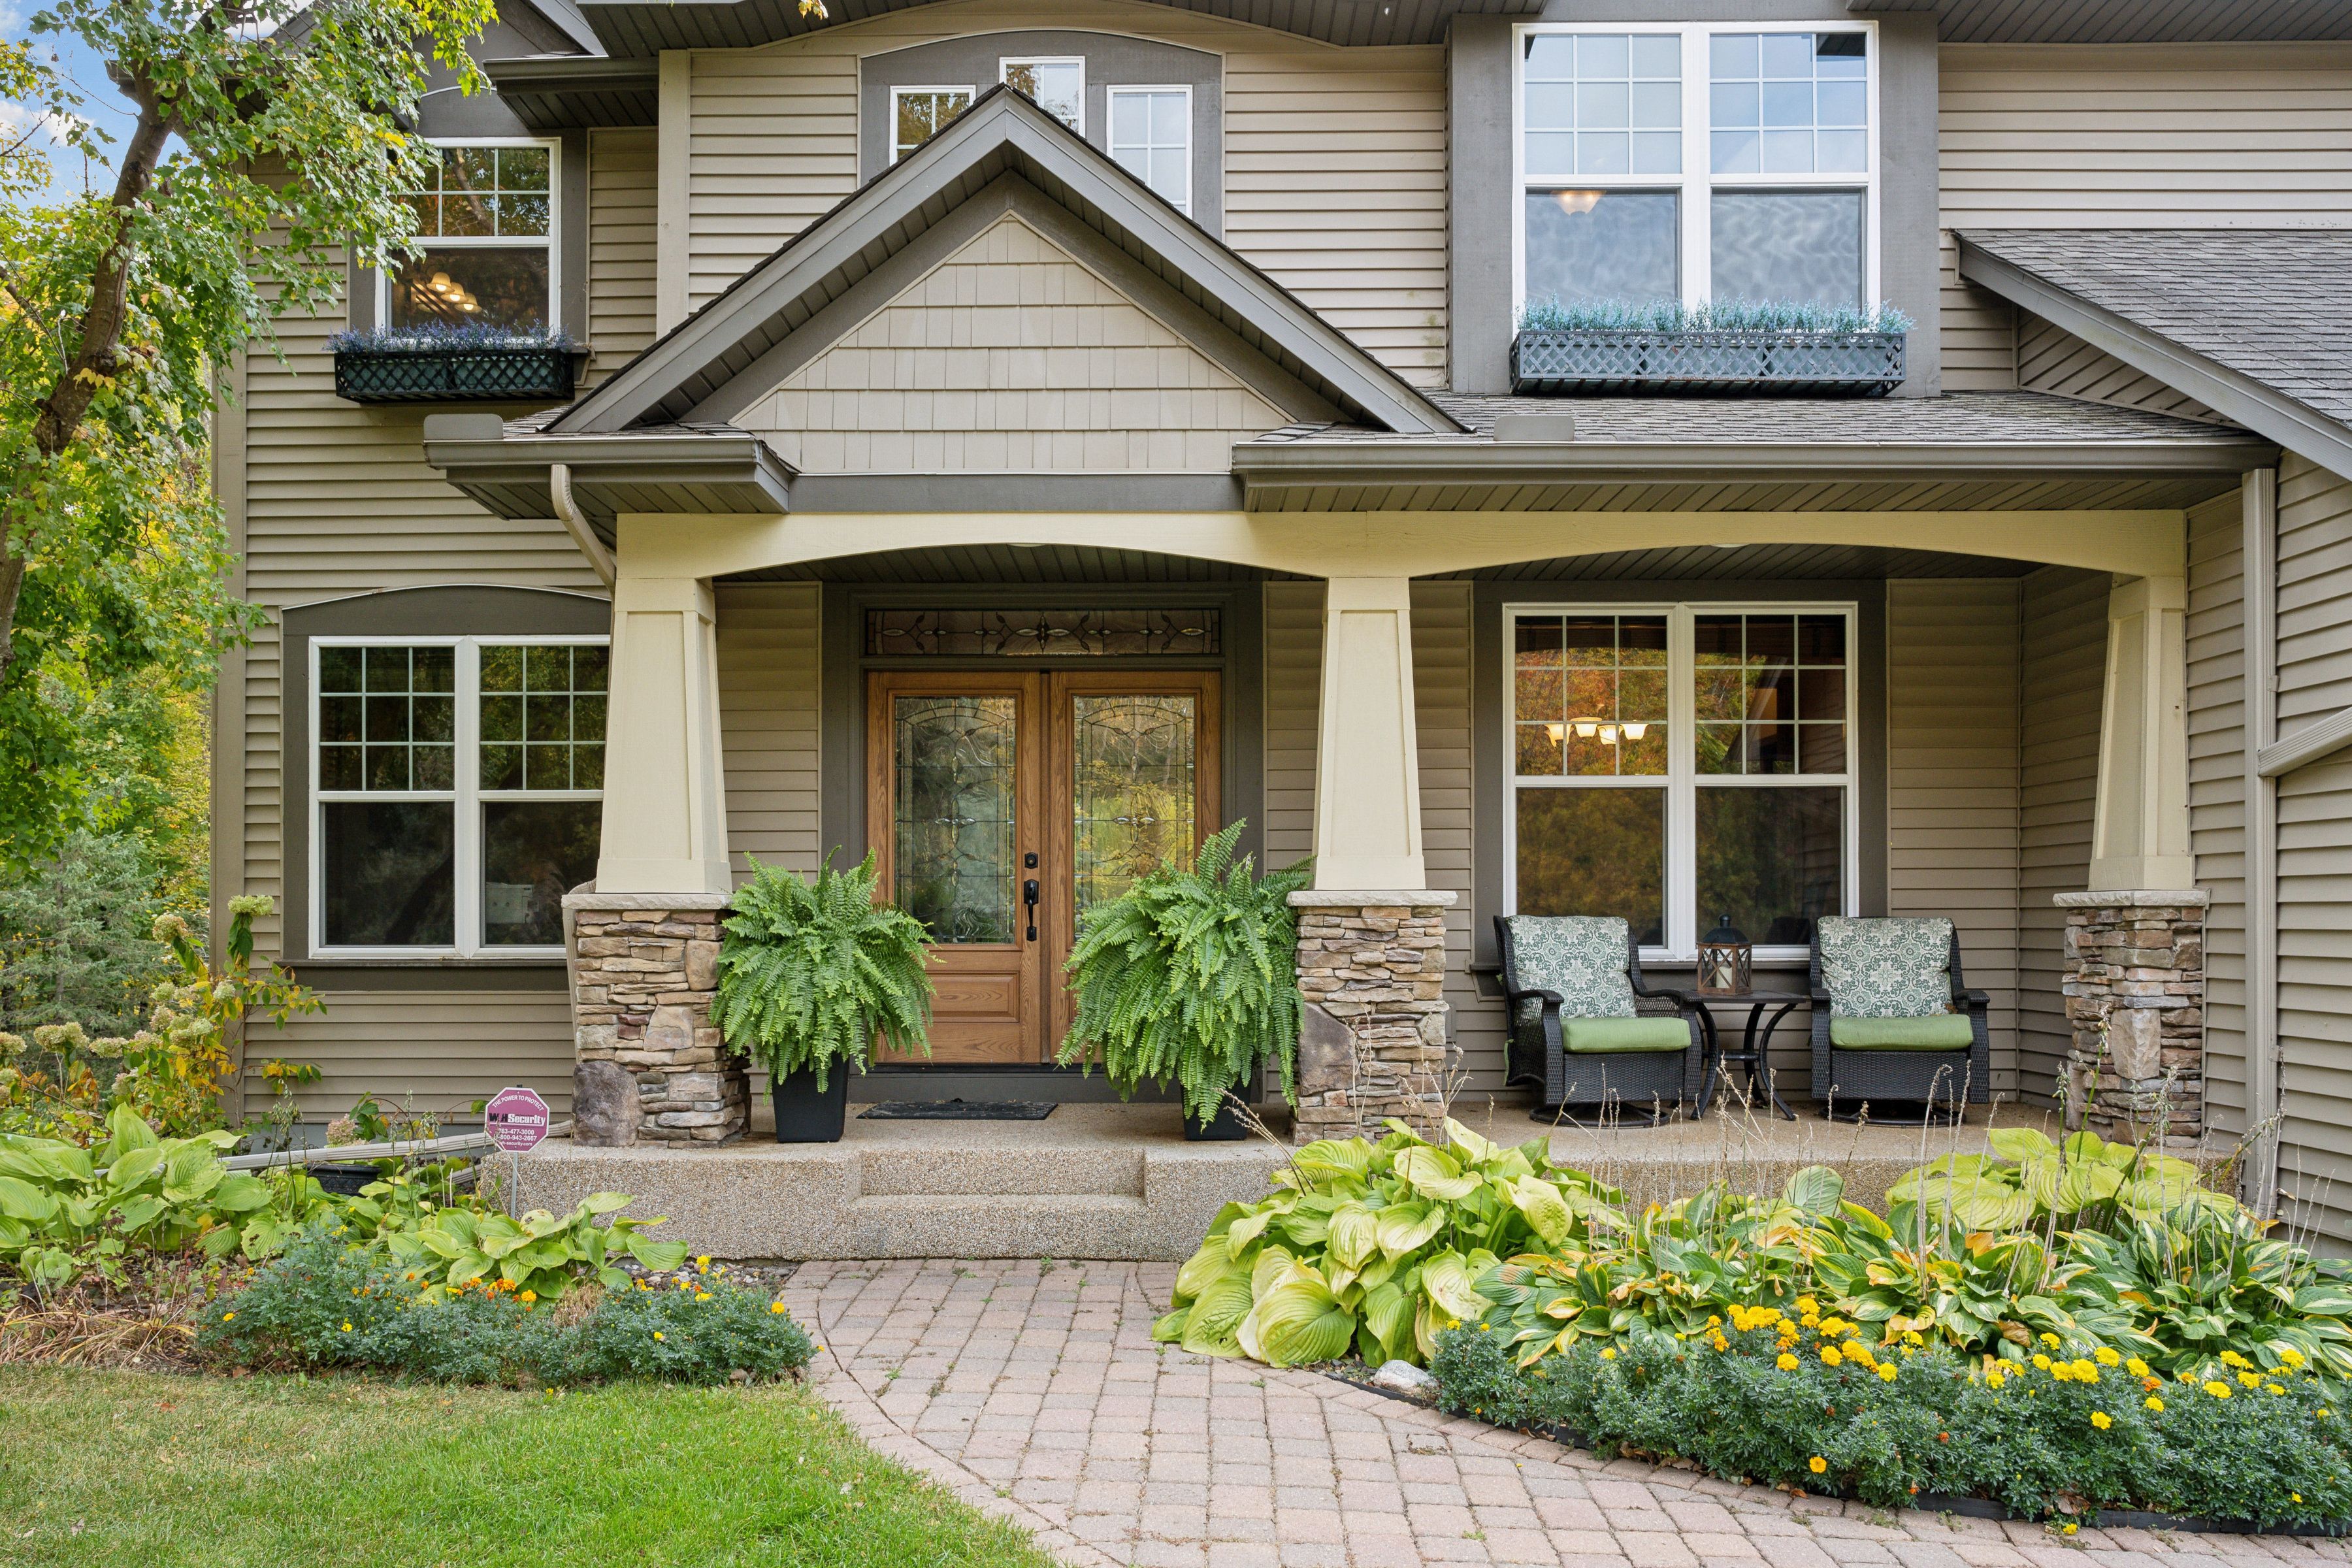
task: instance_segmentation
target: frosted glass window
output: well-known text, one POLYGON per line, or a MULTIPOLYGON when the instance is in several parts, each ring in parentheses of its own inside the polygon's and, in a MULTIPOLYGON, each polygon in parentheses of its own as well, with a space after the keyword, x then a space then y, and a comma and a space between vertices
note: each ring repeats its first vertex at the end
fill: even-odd
POLYGON ((1528 37, 1523 86, 1525 173, 1530 182, 1592 175, 1678 174, 1682 168, 1681 40, 1674 34, 1542 34, 1528 37))
POLYGON ((1717 34, 1709 38, 1710 77, 1708 106, 1712 170, 1717 174, 1864 174, 1868 171, 1867 36, 1858 32, 1717 34))
POLYGON ((1191 112, 1188 88, 1118 88, 1108 91, 1109 148, 1113 159, 1176 207, 1189 215, 1191 190, 1191 112))
POLYGON ((1568 302, 1617 300, 1633 302, 1675 298, 1679 292, 1679 195, 1674 192, 1529 191, 1525 197, 1527 298, 1568 302))
POLYGON ((1860 191, 1780 190, 1717 193, 1714 195, 1710 242, 1714 299, 1848 305, 1864 304, 1864 199, 1860 191))

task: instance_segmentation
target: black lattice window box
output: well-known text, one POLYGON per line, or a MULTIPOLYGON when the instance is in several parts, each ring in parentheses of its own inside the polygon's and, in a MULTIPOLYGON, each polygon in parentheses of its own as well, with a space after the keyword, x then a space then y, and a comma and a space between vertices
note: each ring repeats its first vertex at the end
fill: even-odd
POLYGON ((407 403, 458 401, 567 401, 572 395, 577 373, 586 355, 579 350, 548 346, 504 346, 342 348, 335 352, 336 395, 360 403, 407 403))
POLYGON ((1520 331, 1510 349, 1512 391, 1521 395, 1606 395, 1839 396, 1883 396, 1905 380, 1906 332, 1830 332, 1704 330, 1693 331, 1530 329, 1520 331))

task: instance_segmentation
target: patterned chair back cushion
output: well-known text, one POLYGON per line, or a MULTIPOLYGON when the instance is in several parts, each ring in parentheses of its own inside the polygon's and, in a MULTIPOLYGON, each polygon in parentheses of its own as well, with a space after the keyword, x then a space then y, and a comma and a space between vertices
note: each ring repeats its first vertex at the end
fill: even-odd
MULTIPOLYGON (((1637 1012, 1628 973, 1628 924, 1617 917, 1510 917, 1514 983, 1517 987, 1550 990, 1561 995, 1561 1018, 1633 1017, 1637 1012)), ((1532 1023, 1541 1019, 1541 1004, 1530 1001, 1518 1005, 1518 1022, 1532 1023)))
POLYGON ((1818 923, 1822 984, 1831 996, 1833 1017, 1921 1017, 1948 1012, 1951 999, 1949 960, 1954 927, 1948 918, 1854 918, 1824 917, 1818 923))

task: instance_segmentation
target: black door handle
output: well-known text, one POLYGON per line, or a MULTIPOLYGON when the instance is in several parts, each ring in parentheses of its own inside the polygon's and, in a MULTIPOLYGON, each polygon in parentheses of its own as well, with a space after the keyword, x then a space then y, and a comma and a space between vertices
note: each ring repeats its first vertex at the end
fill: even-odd
POLYGON ((1027 915, 1026 940, 1031 942, 1037 942, 1036 910, 1040 896, 1040 881, 1034 878, 1025 879, 1023 886, 1024 899, 1027 915))

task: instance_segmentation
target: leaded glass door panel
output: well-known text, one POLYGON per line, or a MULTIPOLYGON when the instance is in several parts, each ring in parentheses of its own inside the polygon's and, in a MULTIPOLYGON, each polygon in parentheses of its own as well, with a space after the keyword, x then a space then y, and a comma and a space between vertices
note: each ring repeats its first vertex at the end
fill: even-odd
POLYGON ((868 727, 868 823, 887 895, 929 928, 935 994, 930 1062, 961 1064, 1034 1064, 1045 1053, 1045 946, 1034 926, 1045 889, 1043 826, 1040 817, 1045 756, 1039 725, 1042 677, 1027 674, 887 672, 870 676, 868 727))

